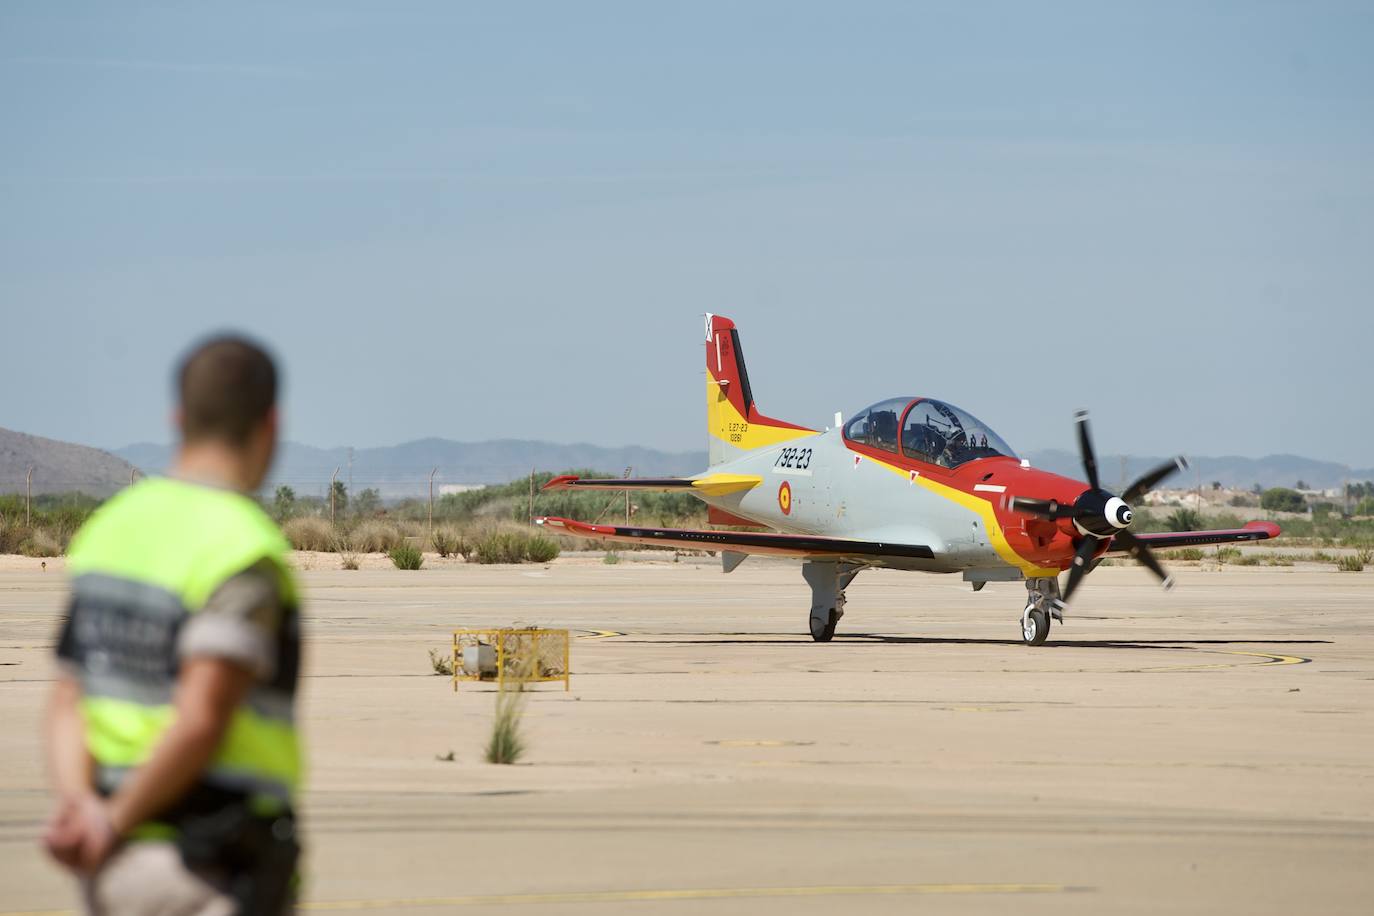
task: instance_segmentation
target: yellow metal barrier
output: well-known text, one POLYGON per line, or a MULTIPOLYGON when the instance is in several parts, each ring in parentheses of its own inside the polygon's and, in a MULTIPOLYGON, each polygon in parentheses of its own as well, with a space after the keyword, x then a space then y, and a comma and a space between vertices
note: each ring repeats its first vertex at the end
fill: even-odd
POLYGON ((453 688, 456 693, 460 681, 496 680, 503 690, 508 680, 522 684, 536 682, 563 681, 566 691, 570 689, 570 630, 561 629, 522 628, 500 628, 496 629, 454 629, 452 649, 453 688))

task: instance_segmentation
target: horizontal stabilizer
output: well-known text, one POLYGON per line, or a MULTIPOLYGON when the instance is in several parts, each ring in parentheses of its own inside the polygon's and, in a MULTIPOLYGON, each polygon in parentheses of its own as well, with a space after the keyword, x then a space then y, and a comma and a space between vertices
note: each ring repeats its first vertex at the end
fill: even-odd
POLYGON ((706 495, 719 496, 750 489, 762 483, 760 476, 718 473, 696 478, 581 478, 571 474, 555 477, 542 488, 546 490, 569 489, 602 490, 640 490, 661 491, 694 490, 706 495))

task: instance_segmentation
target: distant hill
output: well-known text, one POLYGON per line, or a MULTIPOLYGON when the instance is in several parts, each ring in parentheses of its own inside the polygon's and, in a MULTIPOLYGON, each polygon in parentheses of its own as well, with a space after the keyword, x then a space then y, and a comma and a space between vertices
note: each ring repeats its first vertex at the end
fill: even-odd
POLYGON ((26 470, 33 468, 32 491, 35 495, 76 491, 99 497, 108 496, 129 483, 134 466, 110 453, 86 446, 54 440, 0 428, 0 492, 24 493, 26 470))
MULTIPOLYGON (((618 476, 629 466, 640 476, 676 476, 697 473, 706 468, 706 451, 673 453, 634 446, 605 447, 582 443, 569 445, 527 440, 496 440, 473 443, 431 438, 388 447, 355 449, 353 453, 351 471, 353 493, 367 487, 377 488, 385 499, 426 493, 430 470, 439 468, 435 477, 436 493, 446 486, 504 483, 527 475, 531 469, 548 470, 587 468, 618 476)), ((350 480, 349 450, 343 447, 323 449, 288 441, 280 453, 268 485, 289 484, 301 495, 324 495, 334 468, 339 468, 339 480, 350 480)), ((147 472, 156 473, 168 467, 172 449, 164 445, 141 443, 116 450, 117 454, 147 472)))

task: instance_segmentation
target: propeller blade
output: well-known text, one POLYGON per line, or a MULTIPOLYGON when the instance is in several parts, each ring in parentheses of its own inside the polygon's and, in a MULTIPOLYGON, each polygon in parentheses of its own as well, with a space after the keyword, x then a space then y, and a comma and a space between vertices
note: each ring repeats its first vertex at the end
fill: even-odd
POLYGON ((1075 553, 1073 563, 1069 569, 1066 584, 1060 599, 1065 606, 1087 572, 1088 566, 1099 544, 1098 539, 1091 537, 1085 537, 1080 542, 1075 553))
POLYGON ((1080 409, 1075 415, 1082 463, 1090 485, 1095 490, 1100 489, 1096 460, 1088 428, 1088 412, 1080 409))
POLYGON ((1132 505, 1147 493, 1153 489, 1163 480, 1177 471, 1187 470, 1188 462, 1183 456, 1179 456, 1171 461, 1162 464, 1139 478, 1122 494, 1121 498, 1127 503, 1132 505))
POLYGON ((1161 580, 1163 587, 1167 590, 1173 587, 1174 580, 1161 565, 1149 547, 1124 528, 1113 537, 1113 545, 1123 547, 1132 558, 1136 560, 1148 569, 1161 580))
POLYGON ((1011 509, 1046 520, 1054 520, 1072 516, 1073 506, 1060 503, 1056 500, 1017 496, 1012 498, 1010 505, 1011 509))

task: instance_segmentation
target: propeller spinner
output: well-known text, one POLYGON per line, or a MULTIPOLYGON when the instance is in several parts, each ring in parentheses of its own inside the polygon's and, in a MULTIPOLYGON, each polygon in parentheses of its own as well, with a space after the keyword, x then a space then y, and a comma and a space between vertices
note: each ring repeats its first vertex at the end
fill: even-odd
POLYGON ((1070 519, 1080 536, 1060 602, 1066 604, 1088 571, 1090 562, 1104 540, 1109 539, 1157 576, 1167 590, 1174 582, 1146 544, 1128 530, 1134 517, 1131 505, 1170 475, 1187 467, 1186 459, 1180 456, 1153 469, 1136 480, 1118 497, 1100 486, 1096 459, 1088 426, 1087 411, 1081 410, 1074 414, 1081 459, 1089 487, 1071 505, 1052 500, 1015 496, 1010 503, 1012 509, 1040 518, 1054 521, 1070 519))

